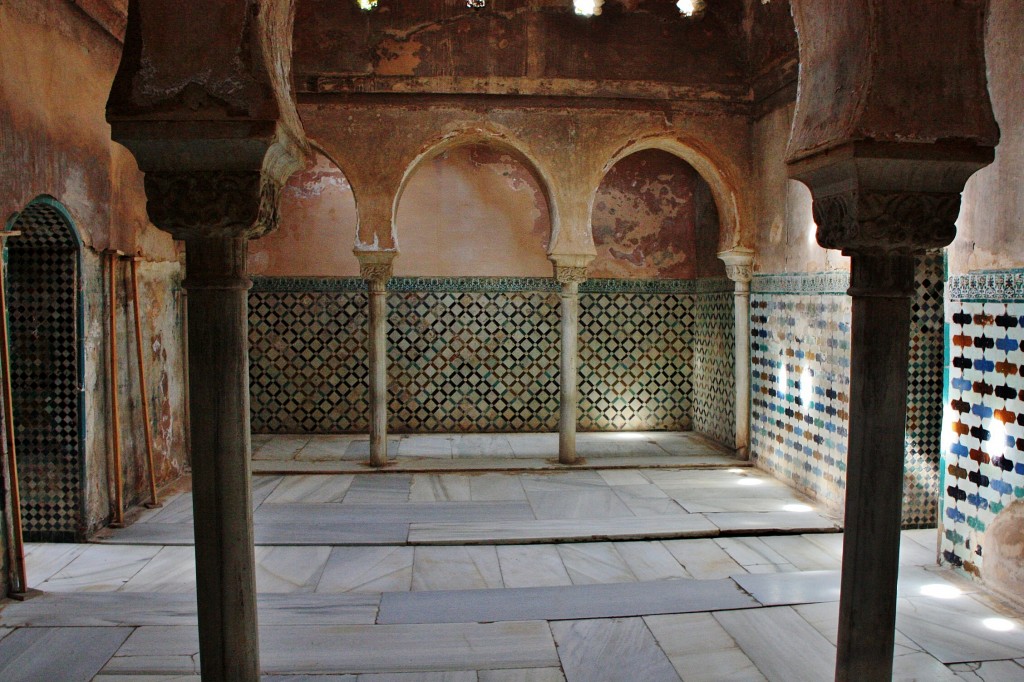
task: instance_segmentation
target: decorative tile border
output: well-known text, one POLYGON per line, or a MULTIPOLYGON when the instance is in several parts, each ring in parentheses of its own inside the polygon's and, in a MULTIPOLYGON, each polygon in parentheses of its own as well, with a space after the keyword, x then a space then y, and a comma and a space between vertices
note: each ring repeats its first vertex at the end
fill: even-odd
POLYGON ((763 274, 755 275, 751 284, 752 293, 773 294, 793 294, 830 295, 841 294, 845 295, 849 286, 850 277, 848 272, 837 271, 820 273, 763 274))
POLYGON ((1024 269, 989 271, 957 275, 950 277, 947 286, 947 296, 950 301, 1024 301, 1024 269))
MULTIPOLYGON (((465 293, 556 292, 560 290, 558 282, 552 278, 528 277, 392 277, 388 283, 388 290, 396 292, 465 293)), ((733 282, 723 278, 695 280, 676 279, 656 280, 596 279, 587 280, 580 285, 580 293, 683 294, 713 293, 733 290, 733 282)), ((366 292, 366 283, 361 277, 270 277, 258 276, 252 278, 254 292, 366 292)))

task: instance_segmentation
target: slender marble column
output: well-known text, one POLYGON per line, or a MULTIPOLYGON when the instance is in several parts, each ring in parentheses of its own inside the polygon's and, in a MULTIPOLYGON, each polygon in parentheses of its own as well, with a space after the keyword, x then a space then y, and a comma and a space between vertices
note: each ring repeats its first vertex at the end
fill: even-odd
POLYGON ((586 267, 565 267, 556 265, 556 280, 560 283, 561 317, 560 395, 559 434, 559 462, 563 464, 575 464, 578 460, 576 449, 576 437, 578 394, 578 337, 579 315, 579 284, 586 280, 586 267))
POLYGON ((727 276, 735 283, 734 300, 734 323, 735 427, 735 447, 737 454, 745 459, 749 457, 750 429, 750 286, 754 251, 744 247, 737 247, 732 250, 720 253, 719 257, 726 265, 727 276))
POLYGON ((247 293, 251 284, 246 275, 246 237, 195 237, 186 240, 186 285, 189 301, 188 333, 193 495, 198 613, 202 679, 256 682, 260 676, 252 516, 247 293))
POLYGON ((393 252, 357 252, 360 263, 361 276, 368 284, 369 309, 368 332, 368 348, 370 368, 370 465, 376 467, 384 467, 388 461, 387 448, 388 398, 387 379, 387 284, 392 274, 392 262, 397 254, 393 252))

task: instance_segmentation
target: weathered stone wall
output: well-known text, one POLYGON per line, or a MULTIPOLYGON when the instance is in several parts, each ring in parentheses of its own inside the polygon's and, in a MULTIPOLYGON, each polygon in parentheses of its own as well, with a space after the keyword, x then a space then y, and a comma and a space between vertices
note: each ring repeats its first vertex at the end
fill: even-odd
MULTIPOLYGON (((5 38, 0 45, 0 160, 5 170, 0 176, 0 213, 5 221, 40 196, 51 196, 66 208, 83 243, 81 278, 83 285, 86 414, 85 419, 85 514, 80 523, 81 534, 87 534, 109 519, 111 482, 109 472, 110 447, 107 372, 108 336, 106 326, 108 304, 100 252, 108 247, 142 255, 141 273, 143 324, 155 434, 157 466, 161 482, 181 473, 188 462, 185 449, 181 326, 179 300, 181 269, 172 239, 155 229, 146 218, 142 176, 129 152, 110 141, 110 129, 105 120, 105 105, 120 53, 126 3, 84 2, 77 8, 66 2, 40 3, 17 0, 0 4, 0 24, 5 38)), ((144 450, 139 418, 134 339, 125 299, 127 265, 121 267, 119 313, 125 500, 132 504, 148 489, 143 473, 144 450)))

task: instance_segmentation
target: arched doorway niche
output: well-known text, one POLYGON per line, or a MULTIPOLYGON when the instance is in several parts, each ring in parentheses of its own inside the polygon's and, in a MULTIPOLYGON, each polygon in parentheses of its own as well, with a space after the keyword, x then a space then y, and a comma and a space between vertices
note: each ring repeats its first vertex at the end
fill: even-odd
POLYGON ((85 527, 86 464, 85 460, 84 321, 82 273, 82 242, 70 214, 62 204, 46 195, 32 201, 8 223, 7 229, 22 233, 6 241, 6 278, 15 436, 24 538, 29 541, 80 541, 85 527))
POLYGON ((678 154, 653 146, 641 146, 613 160, 596 190, 592 204, 591 228, 597 255, 589 269, 591 279, 580 287, 580 426, 582 430, 698 431, 729 447, 734 447, 734 323, 732 283, 725 278, 725 266, 717 257, 722 229, 715 192, 699 171, 678 154))

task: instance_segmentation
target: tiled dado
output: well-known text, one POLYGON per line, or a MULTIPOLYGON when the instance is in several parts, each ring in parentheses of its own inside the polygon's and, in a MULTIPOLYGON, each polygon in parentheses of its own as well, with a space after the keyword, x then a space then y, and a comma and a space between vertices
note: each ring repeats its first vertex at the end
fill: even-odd
MULTIPOLYGON (((845 273, 756 276, 752 285, 751 311, 752 355, 751 455, 759 465, 813 495, 836 513, 843 512, 849 412, 850 330, 851 300, 846 294, 849 276, 845 273)), ((904 527, 925 527, 936 522, 943 355, 942 292, 945 269, 943 254, 935 253, 918 259, 915 299, 913 303, 908 382, 908 403, 903 516, 904 527)))
MULTIPOLYGON (((557 431, 560 314, 557 282, 541 278, 393 278, 389 284, 389 363, 390 429, 397 432, 557 431)), ((584 430, 633 429, 688 430, 693 425, 732 444, 732 314, 731 283, 719 280, 689 281, 590 280, 580 287, 580 428, 584 430), (694 338, 694 329, 712 331, 694 338)), ((320 433, 365 432, 368 427, 365 284, 359 279, 257 278, 250 295, 250 368, 253 431, 265 433, 320 433)))
POLYGON ((945 561, 980 577, 985 549, 985 533, 999 513, 1013 501, 1024 499, 1024 314, 1024 270, 960 275, 950 280, 946 312, 949 355, 945 403, 948 427, 942 461, 943 487, 941 514, 941 552, 945 561))

